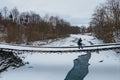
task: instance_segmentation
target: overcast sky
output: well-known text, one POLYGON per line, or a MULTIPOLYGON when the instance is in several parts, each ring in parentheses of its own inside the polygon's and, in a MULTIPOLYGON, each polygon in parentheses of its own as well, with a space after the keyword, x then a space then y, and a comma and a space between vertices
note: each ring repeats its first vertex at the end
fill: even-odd
POLYGON ((103 3, 106 1, 104 0, 0 0, 0 9, 6 6, 10 9, 14 7, 17 7, 20 12, 29 11, 33 11, 40 14, 41 15, 49 14, 50 15, 60 16, 61 18, 65 19, 71 23, 73 25, 88 25, 89 22, 92 14, 94 11, 96 7, 97 6, 101 3, 103 3))

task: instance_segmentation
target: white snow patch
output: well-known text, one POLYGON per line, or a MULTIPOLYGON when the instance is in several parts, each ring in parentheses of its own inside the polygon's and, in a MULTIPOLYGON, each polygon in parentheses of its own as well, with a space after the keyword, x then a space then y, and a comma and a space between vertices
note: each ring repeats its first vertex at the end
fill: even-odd
MULTIPOLYGON (((14 69, 8 69, 8 71, 2 73, 1 76, 0 80, 64 80, 67 74, 73 66, 73 60, 77 58, 80 54, 81 55, 86 53, 81 53, 77 52, 79 53, 68 53, 60 54, 62 53, 56 54, 49 54, 51 53, 45 54, 39 54, 37 53, 33 54, 29 54, 27 53, 23 55, 26 56, 25 61, 29 61, 31 63, 27 65, 13 70, 14 69)), ((91 58, 89 62, 90 64, 89 68, 89 72, 87 76, 86 76, 84 80, 119 80, 120 78, 120 67, 119 69, 120 63, 120 59, 114 54, 117 54, 113 51, 109 50, 110 51, 102 51, 98 54, 99 53, 92 53, 92 54, 91 58)), ((77 46, 77 40, 81 37, 83 41, 83 44, 87 45, 91 45, 91 43, 96 44, 104 44, 102 43, 104 42, 100 41, 94 37, 89 35, 83 35, 77 34, 79 35, 73 35, 73 33, 70 37, 53 42, 52 42, 49 44, 43 46, 59 46, 57 47, 66 46, 77 46)), ((6 45, 1 45, 0 43, 0 47, 4 47, 8 48, 9 47, 22 49, 24 48, 25 50, 25 47, 18 47, 6 45)), ((30 49, 32 49, 34 48, 28 47, 26 48, 30 49)))

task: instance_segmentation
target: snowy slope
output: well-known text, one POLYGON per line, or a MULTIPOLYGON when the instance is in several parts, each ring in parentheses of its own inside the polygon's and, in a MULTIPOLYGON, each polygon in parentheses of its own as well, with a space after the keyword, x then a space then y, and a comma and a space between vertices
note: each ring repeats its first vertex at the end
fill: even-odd
MULTIPOLYGON (((10 69, 7 71, 2 73, 0 79, 1 80, 64 80, 67 74, 73 66, 73 60, 77 58, 80 55, 85 54, 87 53, 82 53, 76 52, 78 53, 70 53, 60 54, 62 53, 56 54, 27 54, 29 53, 23 54, 26 57, 24 61, 28 61, 30 64, 27 65, 13 70, 14 69, 10 69)), ((114 51, 103 51, 98 54, 99 53, 92 53, 92 54, 91 58, 89 62, 90 64, 89 68, 89 72, 87 76, 86 76, 84 80, 119 80, 120 76, 120 67, 119 69, 120 63, 120 59, 116 55, 114 51), (101 61, 103 62, 100 62, 101 61), (111 77, 108 77, 109 76, 111 77)), ((83 44, 88 45, 101 44, 103 43, 94 37, 87 34, 85 35, 71 35, 70 37, 60 40, 53 42, 49 44, 43 46, 77 46, 77 40, 81 37, 83 40, 83 44)))

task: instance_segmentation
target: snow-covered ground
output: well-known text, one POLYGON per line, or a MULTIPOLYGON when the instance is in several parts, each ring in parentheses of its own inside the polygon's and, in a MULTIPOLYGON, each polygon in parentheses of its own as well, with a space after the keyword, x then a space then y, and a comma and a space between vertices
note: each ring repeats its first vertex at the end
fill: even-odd
POLYGON ((84 80, 120 80, 120 56, 118 55, 113 51, 109 51, 111 50, 107 51, 102 51, 98 54, 94 53, 93 52, 91 58, 89 62, 90 64, 89 68, 89 72, 87 76, 86 76, 84 80))
MULTIPOLYGON (((73 66, 73 60, 77 58, 80 55, 85 54, 87 53, 81 53, 77 52, 78 53, 60 53, 52 54, 54 53, 48 54, 36 54, 38 53, 32 54, 28 54, 30 53, 23 54, 26 58, 23 60, 30 63, 26 65, 16 69, 9 68, 8 71, 4 72, 0 74, 0 80, 64 80, 67 74, 71 69, 73 66)), ((89 68, 89 72, 87 76, 86 76, 84 80, 120 80, 120 56, 118 55, 113 51, 109 50, 110 51, 102 51, 98 53, 92 53, 91 58, 89 62, 90 64, 89 68)), ((83 41, 83 44, 87 45, 102 44, 102 41, 99 40, 94 37, 87 34, 85 35, 71 35, 70 37, 53 42, 43 46, 77 46, 77 40, 81 37, 83 41)))

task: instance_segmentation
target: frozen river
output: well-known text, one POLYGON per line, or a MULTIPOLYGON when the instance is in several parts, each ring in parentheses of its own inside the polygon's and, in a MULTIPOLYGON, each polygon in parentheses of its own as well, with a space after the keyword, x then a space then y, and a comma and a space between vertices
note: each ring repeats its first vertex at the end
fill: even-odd
MULTIPOLYGON (((2 72, 0 75, 0 80, 66 80, 80 80, 81 75, 80 74, 82 73, 85 75, 84 80, 120 80, 120 55, 111 50, 107 51, 102 51, 98 53, 95 52, 90 54, 92 55, 88 57, 90 58, 86 57, 86 55, 89 56, 85 53, 80 53, 78 52, 76 53, 51 54, 40 54, 34 53, 36 54, 30 54, 28 53, 20 55, 25 57, 26 58, 22 60, 25 62, 29 62, 29 64, 27 64, 24 66, 18 67, 20 68, 12 69, 11 67, 6 71, 2 72), (88 73, 87 72, 87 68, 88 69, 88 73), (83 73, 87 73, 88 74, 86 74, 83 73)), ((86 45, 90 45, 90 42, 93 42, 93 44, 98 44, 103 43, 92 36, 86 35, 71 35, 69 38, 63 39, 49 44, 44 46, 76 46, 76 42, 79 37, 80 37, 83 39, 83 43, 86 45)))

